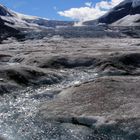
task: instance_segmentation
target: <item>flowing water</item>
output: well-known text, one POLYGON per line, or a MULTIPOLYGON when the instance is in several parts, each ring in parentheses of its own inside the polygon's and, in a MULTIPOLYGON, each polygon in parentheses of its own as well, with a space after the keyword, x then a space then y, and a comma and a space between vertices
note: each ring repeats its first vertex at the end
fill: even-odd
MULTIPOLYGON (((36 116, 40 103, 45 102, 52 100, 54 96, 58 94, 62 89, 67 87, 82 83, 83 82, 91 80, 92 80, 99 75, 98 74, 91 70, 60 70, 60 72, 65 74, 68 75, 61 83, 42 87, 34 89, 30 87, 29 87, 24 90, 13 92, 12 93, 3 95, 0 99, 0 136, 4 137, 7 140, 56 140, 59 136, 59 139, 66 139, 70 138, 71 140, 71 136, 67 136, 71 134, 74 132, 69 132, 70 134, 62 129, 61 127, 59 130, 57 124, 51 124, 46 122, 44 123, 40 122, 36 116), (59 135, 60 132, 57 132, 58 130, 64 133, 63 138, 62 137, 60 138, 59 135), (67 135, 66 137, 64 136, 67 135)), ((78 136, 76 137, 78 138, 72 138, 73 139, 82 139, 82 137, 78 136)))

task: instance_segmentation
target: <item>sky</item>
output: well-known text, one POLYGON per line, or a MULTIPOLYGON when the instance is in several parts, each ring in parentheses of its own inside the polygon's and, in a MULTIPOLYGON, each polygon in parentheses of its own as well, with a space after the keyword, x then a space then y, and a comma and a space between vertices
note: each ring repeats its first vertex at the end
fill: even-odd
POLYGON ((104 14, 113 7, 115 6, 123 0, 0 0, 0 4, 4 5, 9 8, 17 12, 19 12, 24 14, 37 16, 42 17, 49 19, 56 20, 70 20, 83 21, 95 19, 103 15, 104 14))

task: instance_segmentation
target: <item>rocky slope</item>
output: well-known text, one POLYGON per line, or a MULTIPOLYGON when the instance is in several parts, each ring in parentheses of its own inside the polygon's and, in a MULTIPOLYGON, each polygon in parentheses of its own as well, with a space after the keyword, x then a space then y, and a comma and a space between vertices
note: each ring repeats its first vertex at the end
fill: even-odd
POLYGON ((0 14, 1 18, 10 22, 13 24, 17 24, 15 25, 21 28, 28 27, 29 29, 30 25, 32 27, 33 25, 35 29, 35 26, 42 26, 49 27, 64 26, 72 26, 73 24, 73 22, 57 21, 49 20, 47 19, 34 16, 25 15, 20 13, 15 12, 2 5, 0 5, 0 14))
MULTIPOLYGON (((66 38, 75 38, 86 37, 86 38, 90 37, 99 38, 109 37, 116 38, 114 37, 120 38, 129 36, 130 37, 140 37, 140 31, 139 33, 140 28, 135 26, 136 27, 131 28, 123 27, 116 27, 100 26, 96 26, 96 28, 95 29, 95 25, 91 26, 73 27, 73 22, 57 21, 49 20, 37 17, 29 16, 14 12, 5 7, 1 5, 0 6, 0 24, 1 28, 0 35, 0 39, 1 41, 10 37, 14 37, 18 40, 35 39, 40 39, 46 37, 60 36, 66 38)), ((139 15, 132 15, 135 17, 130 19, 132 19, 133 20, 136 16, 138 19, 139 15)), ((126 17, 123 18, 125 18, 125 22, 127 22, 126 17)), ((110 19, 107 18, 108 23, 110 19)), ((124 14, 120 14, 118 15, 122 15, 124 14)), ((123 11, 120 12, 124 13, 123 11)), ((103 17, 100 18, 103 19, 103 17)))
POLYGON ((95 21, 93 21, 85 22, 86 25, 91 25, 97 23, 112 24, 110 25, 117 26, 140 26, 140 5, 139 0, 124 0, 124 1, 112 9, 106 14, 95 21))
POLYGON ((61 21, 50 20, 43 18, 32 16, 21 14, 13 11, 2 5, 0 5, 0 24, 1 28, 0 33, 0 40, 6 39, 7 38, 11 36, 16 38, 19 39, 24 39, 25 35, 27 35, 29 32, 28 39, 30 38, 29 36, 31 36, 35 33, 36 34, 41 34, 40 32, 46 31, 45 32, 46 35, 49 34, 47 31, 47 30, 51 29, 51 32, 53 32, 54 28, 59 27, 73 26, 73 22, 61 21))
POLYGON ((65 39, 61 37, 54 37, 38 40, 27 40, 23 42, 18 42, 13 40, 10 42, 4 42, 0 46, 0 95, 0 115, 0 135, 8 140, 39 139, 82 140, 96 140, 101 139, 106 140, 133 140, 140 139, 139 129, 140 127, 139 100, 140 66, 140 40, 132 38, 120 39, 107 38, 101 39, 94 38, 65 39))
POLYGON ((24 38, 24 35, 17 29, 9 26, 5 24, 7 22, 5 21, 0 18, 0 29, 1 27, 0 34, 0 42, 1 44, 2 40, 8 39, 7 38, 12 36, 13 37, 17 38, 19 40, 24 38))
MULTIPOLYGON (((128 140, 133 140, 140 139, 140 134, 139 130, 140 126, 139 101, 139 92, 137 88, 140 86, 139 81, 140 83, 140 77, 126 77, 122 76, 122 77, 116 76, 118 77, 108 77, 98 78, 94 81, 89 82, 73 87, 67 89, 60 92, 58 96, 53 100, 47 103, 42 104, 40 110, 39 115, 47 121, 52 122, 58 122, 62 124, 71 124, 75 125, 84 126, 93 130, 93 134, 91 135, 90 140, 95 137, 95 139, 101 138, 110 140, 114 139, 115 140, 119 139, 128 140)), ((88 135, 87 138, 88 140, 88 135)))

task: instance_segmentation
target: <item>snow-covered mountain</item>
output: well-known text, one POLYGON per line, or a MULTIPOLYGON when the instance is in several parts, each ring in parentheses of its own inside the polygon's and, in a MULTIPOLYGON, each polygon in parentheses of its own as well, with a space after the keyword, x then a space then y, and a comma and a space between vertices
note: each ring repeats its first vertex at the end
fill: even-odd
POLYGON ((91 25, 97 23, 110 24, 116 26, 140 26, 140 0, 126 0, 122 2, 118 5, 112 9, 106 14, 98 19, 93 21, 88 21, 84 23, 87 25, 91 25))
POLYGON ((29 22, 27 22, 26 19, 29 20, 36 20, 37 18, 38 17, 29 16, 18 13, 15 12, 9 9, 2 5, 0 5, 0 16, 1 22, 3 21, 5 25, 16 28, 33 28, 38 26, 39 25, 29 22))
POLYGON ((27 38, 37 38, 51 34, 55 34, 55 31, 56 27, 63 27, 72 26, 74 23, 75 22, 63 21, 49 20, 45 18, 41 18, 39 17, 26 15, 19 13, 16 12, 11 10, 4 6, 0 4, 0 42, 5 39, 9 37, 14 37, 17 39, 22 39, 26 37, 27 38))
POLYGON ((11 26, 14 25, 15 27, 30 28, 37 28, 42 26, 43 27, 49 27, 64 26, 69 26, 73 25, 73 22, 59 21, 51 20, 45 19, 47 18, 42 18, 34 16, 25 15, 20 13, 15 12, 0 4, 0 16, 1 20, 4 20, 5 22, 5 24, 11 24, 11 26))
POLYGON ((45 18, 41 18, 39 17, 26 15, 19 13, 13 11, 2 5, 0 5, 0 42, 5 39, 9 37, 14 37, 18 39, 22 39, 26 36, 28 38, 32 38, 42 36, 44 36, 44 31, 45 33, 45 35, 51 33, 49 32, 53 33, 56 32, 53 30, 57 27, 71 26, 75 23, 72 22, 62 21, 49 20, 45 18))

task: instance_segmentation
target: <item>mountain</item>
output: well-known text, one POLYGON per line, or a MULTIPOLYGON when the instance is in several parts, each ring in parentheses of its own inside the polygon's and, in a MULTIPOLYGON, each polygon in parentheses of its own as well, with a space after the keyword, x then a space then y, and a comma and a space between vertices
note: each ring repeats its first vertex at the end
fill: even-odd
POLYGON ((1 41, 7 38, 13 36, 11 37, 16 37, 14 38, 20 39, 24 38, 24 35, 17 29, 9 26, 4 23, 8 23, 9 22, 2 20, 0 17, 0 44, 1 42, 1 41))
POLYGON ((125 0, 125 1, 121 3, 117 6, 115 7, 106 14, 98 19, 93 21, 88 21, 83 24, 88 25, 101 25, 105 24, 114 25, 116 27, 111 26, 110 27, 106 26, 99 26, 95 28, 95 26, 78 26, 80 27, 73 26, 75 22, 61 21, 49 20, 47 19, 34 16, 30 16, 18 13, 11 10, 2 5, 0 5, 0 29, 1 27, 0 34, 0 42, 5 39, 9 37, 14 37, 19 40, 34 39, 41 39, 45 37, 61 36, 66 38, 81 37, 93 37, 93 38, 97 37, 99 38, 108 36, 109 37, 122 37, 127 36, 136 37, 140 37, 140 29, 135 26, 140 26, 140 2, 135 0, 125 0), (136 27, 134 28, 128 29, 127 26, 134 26, 136 27), (124 28, 117 27, 117 29, 116 26, 124 26, 124 28))
POLYGON ((21 14, 15 12, 9 9, 2 5, 0 5, 0 16, 1 22, 3 21, 6 26, 9 26, 15 28, 30 28, 28 27, 32 28, 38 26, 30 22, 26 22, 26 19, 34 20, 38 18, 37 17, 29 16, 28 16, 21 14))
POLYGON ((140 26, 140 0, 126 0, 122 2, 118 5, 112 9, 106 14, 99 18, 100 19, 85 22, 84 24, 89 25, 98 24, 96 23, 100 24, 98 23, 102 24, 100 23, 107 24, 117 26, 140 26))
POLYGON ((73 24, 73 22, 61 21, 51 20, 45 19, 47 18, 42 18, 34 16, 25 15, 20 13, 15 12, 2 5, 0 5, 0 18, 6 22, 6 23, 16 26, 14 27, 25 28, 37 28, 41 26, 44 27, 54 27, 52 28, 59 26, 72 26, 73 24))
POLYGON ((54 32, 54 28, 61 27, 72 26, 74 23, 75 22, 63 21, 49 20, 45 18, 41 18, 39 17, 26 15, 19 13, 16 12, 11 10, 4 6, 0 4, 0 42, 8 37, 15 37, 18 39, 23 38, 26 33, 26 37, 28 33, 28 38, 33 38, 36 36, 40 36, 40 34, 42 34, 41 36, 44 36, 42 32, 46 31, 45 32, 45 35, 48 31, 53 32, 54 32))
POLYGON ((36 19, 36 17, 28 16, 24 15, 14 12, 11 10, 2 5, 0 5, 0 42, 5 39, 9 37, 14 37, 18 39, 24 38, 24 36, 23 32, 30 29, 30 30, 35 29, 39 29, 39 26, 36 24, 30 23, 25 21, 25 19, 36 19))

